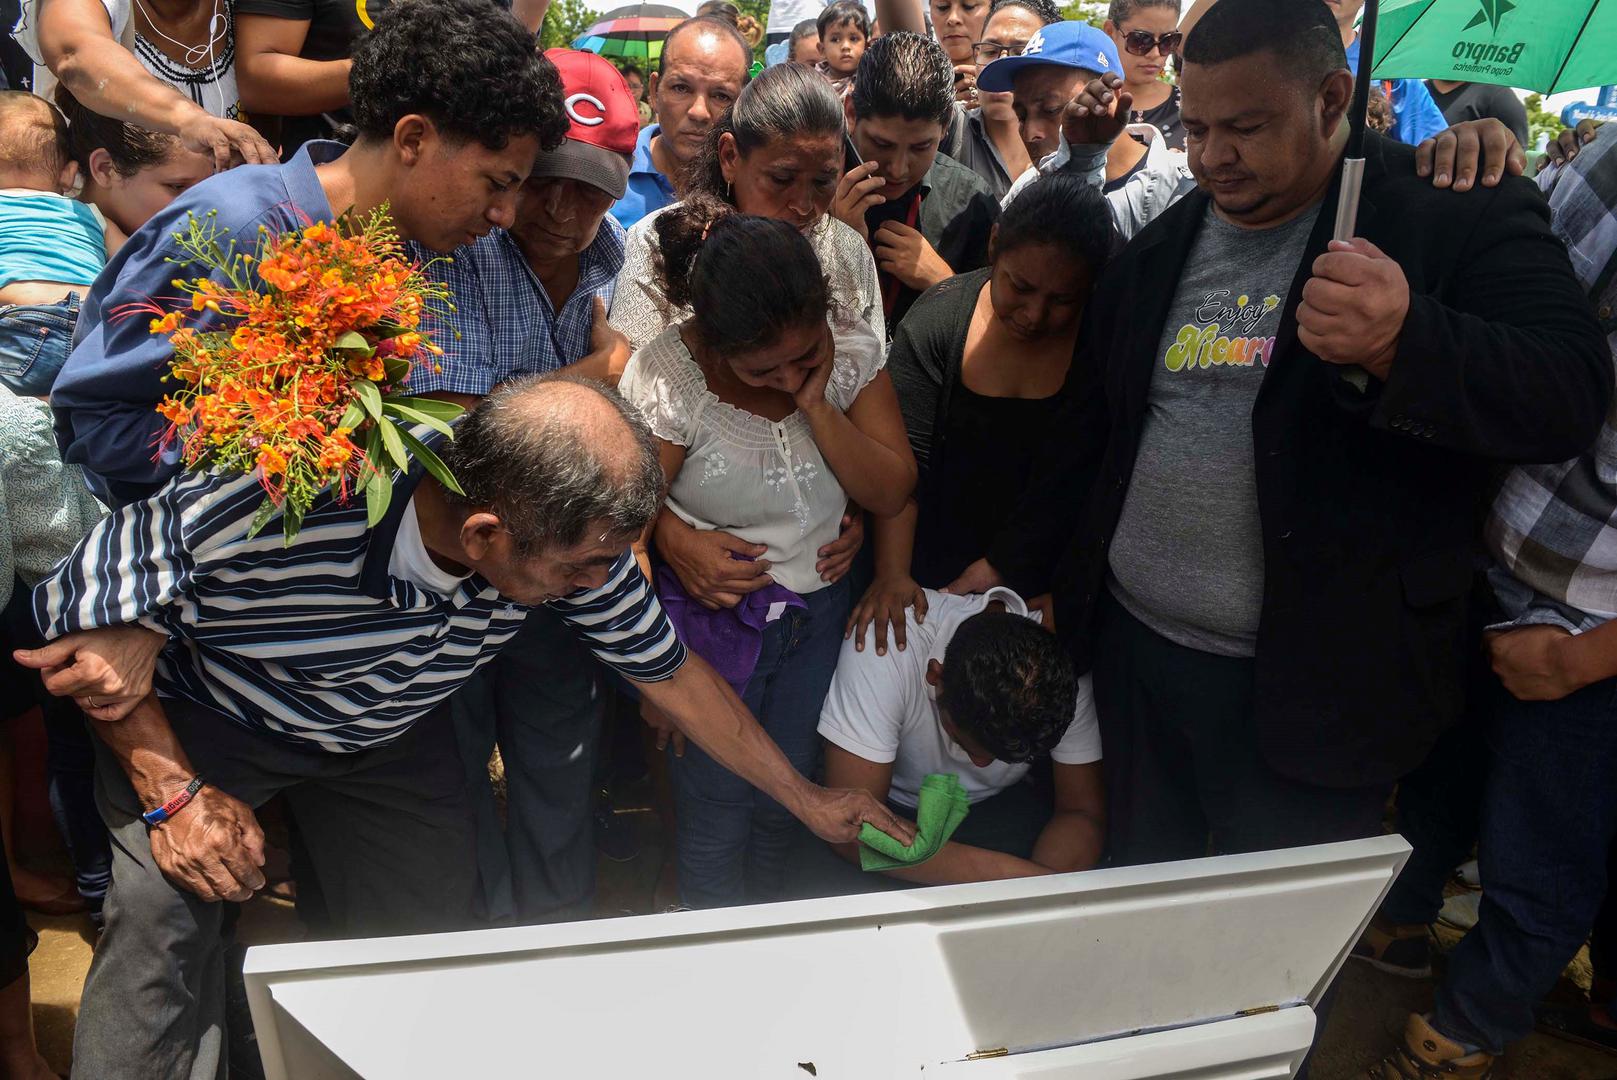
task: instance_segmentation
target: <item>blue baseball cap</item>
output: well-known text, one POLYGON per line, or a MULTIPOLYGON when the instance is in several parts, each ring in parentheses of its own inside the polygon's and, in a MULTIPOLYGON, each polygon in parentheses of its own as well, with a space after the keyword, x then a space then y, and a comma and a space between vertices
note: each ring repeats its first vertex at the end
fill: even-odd
POLYGON ((1001 58, 990 63, 977 74, 978 89, 990 92, 1010 92, 1016 72, 1033 65, 1052 65, 1093 72, 1099 75, 1122 72, 1120 59, 1111 37, 1085 21, 1062 21, 1041 27, 1029 40, 1021 55, 1001 58))

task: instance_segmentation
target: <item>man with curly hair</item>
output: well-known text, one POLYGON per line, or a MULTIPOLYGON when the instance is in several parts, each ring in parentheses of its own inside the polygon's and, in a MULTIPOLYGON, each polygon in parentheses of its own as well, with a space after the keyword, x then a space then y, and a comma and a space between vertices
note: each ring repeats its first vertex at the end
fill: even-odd
MULTIPOLYGON (((879 650, 871 643, 854 639, 845 641, 817 730, 826 741, 825 776, 828 785, 866 790, 906 818, 915 816, 921 782, 932 773, 956 774, 971 800, 971 811, 947 844, 929 861, 885 872, 888 877, 914 884, 947 884, 1075 871, 1092 867, 1101 853, 1104 824, 1099 732, 1088 676, 1078 679, 1057 638, 1037 624, 1021 597, 1005 588, 960 597, 928 590, 925 622, 907 611, 906 649, 879 650), (1034 783, 1034 763, 1049 757, 1051 784, 1034 783)), ((835 845, 836 852, 857 866, 857 844, 835 845)))
POLYGON ((173 294, 175 231, 206 215, 235 242, 251 247, 263 227, 272 231, 388 206, 401 236, 432 252, 446 252, 515 221, 518 192, 540 151, 557 148, 568 129, 555 67, 536 53, 528 30, 493 0, 410 0, 389 7, 355 49, 350 84, 357 139, 353 146, 312 140, 284 165, 243 167, 220 173, 189 190, 132 236, 85 299, 80 316, 81 338, 54 387, 59 437, 66 462, 82 465, 96 493, 113 505, 145 497, 180 469, 176 458, 155 453, 164 421, 155 411, 172 351, 165 338, 149 334, 144 320, 118 317, 124 307, 173 294))

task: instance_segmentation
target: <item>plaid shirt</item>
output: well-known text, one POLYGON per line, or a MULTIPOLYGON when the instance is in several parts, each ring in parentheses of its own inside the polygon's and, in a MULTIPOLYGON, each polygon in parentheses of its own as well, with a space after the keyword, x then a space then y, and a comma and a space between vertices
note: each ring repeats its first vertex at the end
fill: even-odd
POLYGON ((437 373, 422 365, 411 375, 410 391, 417 394, 441 391, 477 396, 488 395, 494 387, 518 375, 545 373, 581 360, 590 350, 594 296, 599 296, 609 309, 613 298, 616 278, 624 263, 625 232, 609 214, 604 217, 593 243, 580 256, 579 283, 558 312, 509 233, 500 228, 431 265, 430 274, 452 288, 456 310, 451 320, 456 334, 440 334, 436 341, 445 351, 437 373))
MULTIPOLYGON (((1553 624, 1579 633, 1617 617, 1617 407, 1615 403, 1596 443, 1579 458, 1556 465, 1521 466, 1510 470, 1491 510, 1485 539, 1497 565, 1489 576, 1510 624, 1553 624)), ((1590 295, 1617 357, 1617 210, 1617 126, 1608 124, 1570 166, 1544 172, 1539 181, 1550 197, 1554 231, 1566 242, 1576 273, 1590 295)))

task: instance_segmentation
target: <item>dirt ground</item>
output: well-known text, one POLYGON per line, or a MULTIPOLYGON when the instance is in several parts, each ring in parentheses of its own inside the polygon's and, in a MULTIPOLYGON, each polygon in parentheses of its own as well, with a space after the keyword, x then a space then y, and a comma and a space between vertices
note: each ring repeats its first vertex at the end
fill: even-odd
MULTIPOLYGON (((1339 999, 1318 1052, 1313 1072, 1314 1080, 1352 1080, 1387 1049, 1411 1011, 1430 1008, 1432 982, 1399 979, 1350 961, 1339 980, 1339 999)), ((41 1047, 50 1064, 65 1075, 70 1063, 72 1030, 83 980, 92 956, 88 921, 79 918, 33 919, 41 941, 31 961, 35 1020, 41 1047)), ((597 906, 601 916, 651 912, 663 853, 662 832, 641 791, 620 804, 616 821, 635 831, 641 842, 641 854, 626 863, 600 860, 597 906)), ((1497 1075, 1500 1080, 1617 1080, 1617 1056, 1536 1034, 1514 1049, 1497 1075)), ((290 905, 261 897, 249 904, 240 925, 241 935, 252 944, 294 940, 302 935, 290 905)), ((1577 980, 1587 983, 1587 969, 1575 965, 1558 994, 1578 994, 1577 980)))

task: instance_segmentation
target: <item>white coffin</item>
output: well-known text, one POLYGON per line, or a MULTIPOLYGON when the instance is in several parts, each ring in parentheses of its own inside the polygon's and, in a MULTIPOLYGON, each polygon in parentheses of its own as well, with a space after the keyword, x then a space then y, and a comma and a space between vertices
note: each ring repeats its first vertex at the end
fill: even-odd
POLYGON ((1407 857, 1410 848, 1397 836, 1334 845, 1048 877, 699 912, 428 936, 256 947, 246 954, 246 982, 268 1080, 401 1080, 486 1077, 784 1080, 911 1077, 951 1080, 1138 1080, 1184 1076, 1205 1080, 1275 1080, 1292 1076, 1313 1037, 1315 1005, 1407 857))

